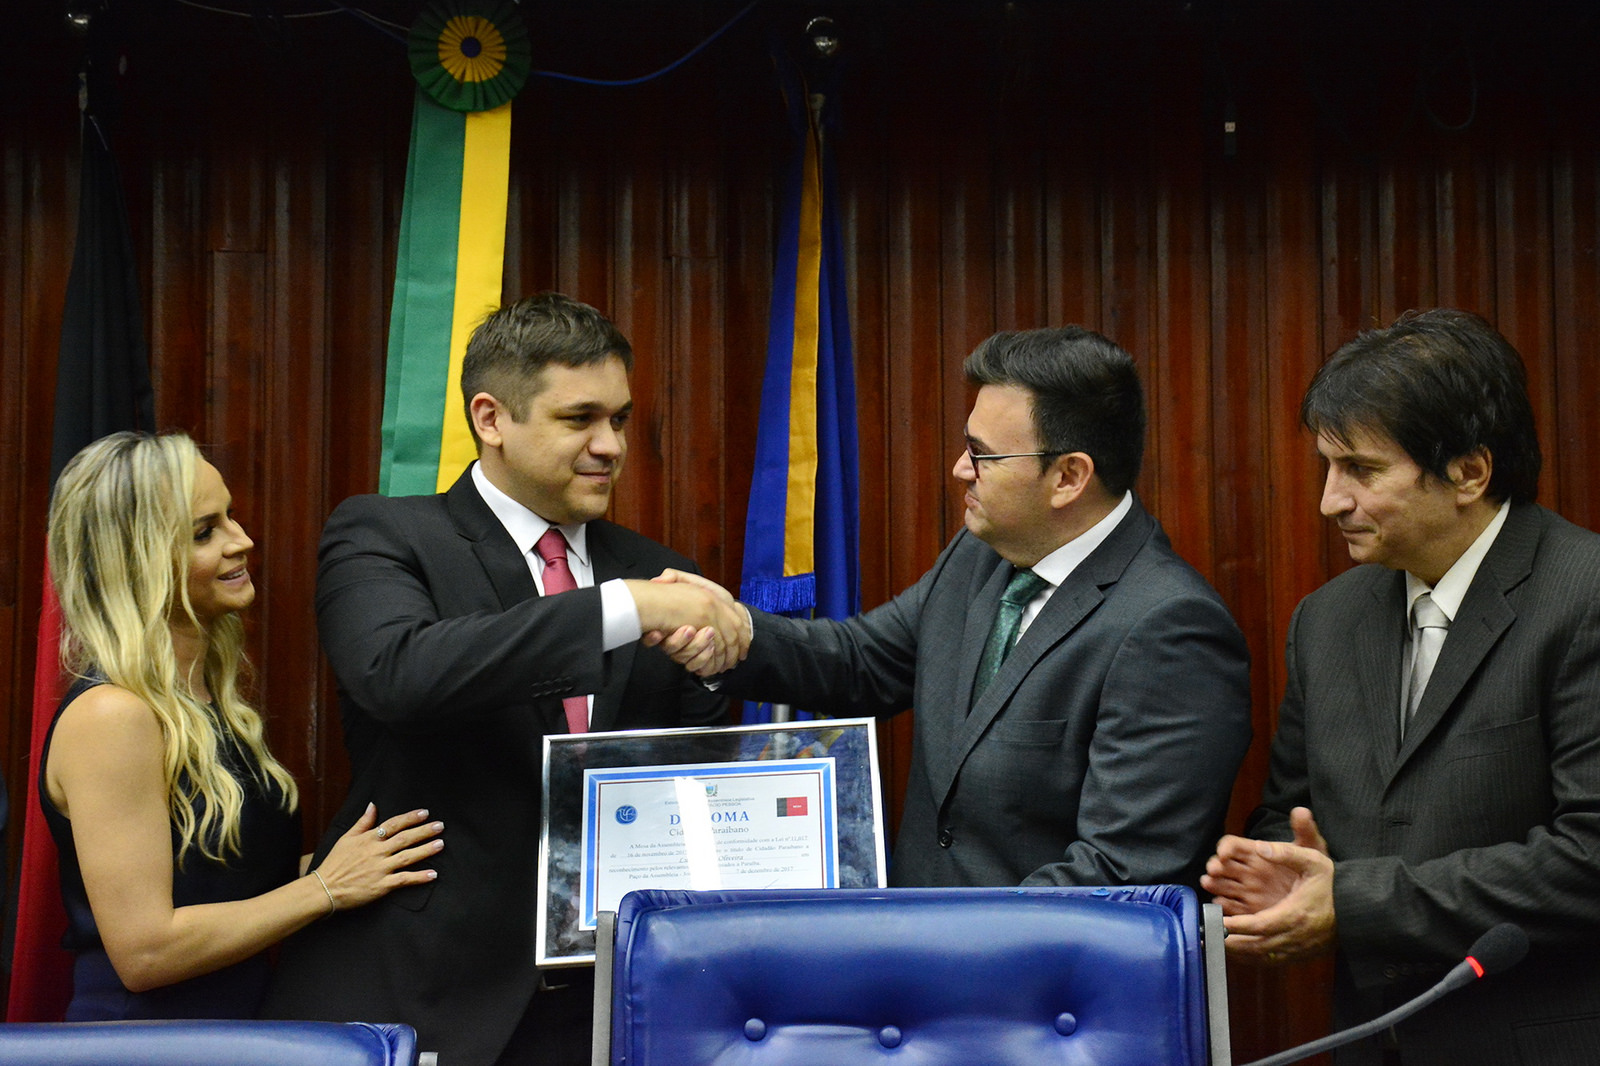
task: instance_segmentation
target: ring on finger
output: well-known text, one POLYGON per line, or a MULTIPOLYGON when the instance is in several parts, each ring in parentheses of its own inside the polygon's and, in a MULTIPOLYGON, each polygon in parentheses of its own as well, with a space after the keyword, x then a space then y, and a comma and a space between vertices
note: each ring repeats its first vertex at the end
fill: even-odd
POLYGON ((387 827, 381 826, 376 831, 377 838, 381 840, 386 839, 388 835, 387 827))

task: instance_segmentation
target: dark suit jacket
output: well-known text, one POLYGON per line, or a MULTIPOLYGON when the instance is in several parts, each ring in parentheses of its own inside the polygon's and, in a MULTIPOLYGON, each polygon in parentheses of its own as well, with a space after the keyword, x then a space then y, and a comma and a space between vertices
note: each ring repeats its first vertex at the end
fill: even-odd
MULTIPOLYGON (((338 914, 305 929, 286 944, 269 1010, 276 1017, 407 1022, 419 1030, 420 1044, 454 1066, 482 1066, 495 1060, 538 983, 534 952, 543 734, 566 732, 561 697, 595 692, 593 727, 600 730, 721 723, 728 707, 658 651, 633 644, 602 654, 600 590, 596 587, 540 598, 524 558, 465 474, 446 495, 407 498, 355 497, 338 506, 326 525, 320 550, 317 603, 320 637, 337 677, 352 771, 351 791, 316 852, 318 861, 371 800, 383 816, 423 807, 445 824, 445 849, 428 864, 439 872, 432 885, 402 889, 366 907, 338 914)), ((647 578, 667 567, 693 567, 689 559, 612 523, 597 520, 587 527, 596 583, 615 577, 647 578)))
POLYGON ((836 715, 889 715, 915 704, 916 726, 910 777, 890 875, 898 886, 1195 882, 1220 830, 1236 772, 1251 736, 1247 645, 1226 608, 1206 582, 1174 553, 1156 521, 1137 504, 1112 533, 1057 589, 1012 651, 996 678, 968 714, 977 664, 1012 567, 983 542, 963 530, 916 585, 889 603, 847 622, 800 621, 759 613, 749 659, 725 678, 725 690, 836 715))
MULTIPOLYGON (((1370 565, 1355 568, 1306 598, 1294 614, 1287 645, 1288 678, 1264 801, 1250 823, 1254 835, 1288 840, 1287 815, 1296 804, 1312 809, 1336 863, 1334 890, 1340 959, 1336 1000, 1340 1025, 1364 1021, 1433 983, 1461 959, 1477 935, 1503 920, 1521 924, 1534 944, 1527 961, 1429 1008, 1397 1029, 1406 1063, 1574 1065, 1600 1063, 1600 815, 1600 538, 1537 506, 1514 506, 1461 605, 1414 718, 1400 741, 1398 708, 1406 627, 1404 574, 1370 565)), ((1340 1062, 1376 1063, 1376 1040, 1354 1047, 1340 1062)))

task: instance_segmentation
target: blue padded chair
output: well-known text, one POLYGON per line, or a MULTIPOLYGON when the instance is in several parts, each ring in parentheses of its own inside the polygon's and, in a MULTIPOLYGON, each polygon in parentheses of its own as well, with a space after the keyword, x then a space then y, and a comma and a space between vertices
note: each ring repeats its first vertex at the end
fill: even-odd
POLYGON ((1230 1066, 1219 915, 1212 906, 1204 917, 1194 891, 1174 885, 1126 888, 849 889, 782 891, 642 891, 624 896, 616 916, 603 916, 597 940, 596 1066, 865 1066, 1230 1066))
POLYGON ((130 1021, 74 1023, 25 1023, 0 1025, 0 1062, 8 1066, 334 1066, 415 1066, 418 1060, 415 1031, 408 1025, 327 1022, 190 1020, 186 1021, 130 1021))

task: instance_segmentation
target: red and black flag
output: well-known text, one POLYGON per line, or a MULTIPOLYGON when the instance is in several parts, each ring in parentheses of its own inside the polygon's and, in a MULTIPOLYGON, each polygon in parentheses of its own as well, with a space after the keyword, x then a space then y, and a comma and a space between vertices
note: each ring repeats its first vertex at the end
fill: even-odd
MULTIPOLYGON (((104 24, 90 26, 86 63, 80 82, 80 188, 76 243, 65 298, 54 413, 51 488, 68 460, 91 441, 118 430, 154 428, 153 397, 135 257, 118 169, 108 141, 107 128, 114 117, 111 79, 115 76, 115 56, 103 47, 114 36, 104 24)), ((70 958, 59 944, 67 923, 60 898, 56 850, 37 803, 39 759, 43 741, 65 686, 59 660, 59 612, 46 563, 37 650, 29 773, 10 988, 6 1014, 8 1021, 60 1021, 70 994, 70 958)))

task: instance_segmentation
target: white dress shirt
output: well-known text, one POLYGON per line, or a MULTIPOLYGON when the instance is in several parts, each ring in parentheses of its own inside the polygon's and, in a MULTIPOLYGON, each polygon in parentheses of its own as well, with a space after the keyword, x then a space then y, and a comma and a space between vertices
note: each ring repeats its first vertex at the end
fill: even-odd
POLYGON ((1433 601, 1453 624, 1466 594, 1479 568, 1504 524, 1510 508, 1510 501, 1501 503, 1495 516, 1469 547, 1432 588, 1407 570, 1406 574, 1408 634, 1407 653, 1403 658, 1401 703, 1403 725, 1409 703, 1410 667, 1410 620, 1417 600, 1425 594, 1430 594, 1433 601))
MULTIPOLYGON (((474 484, 480 495, 513 540, 528 566, 541 595, 544 591, 543 580, 544 562, 533 548, 552 524, 507 495, 490 482, 478 463, 474 463, 471 472, 474 484)), ((608 651, 640 639, 642 630, 637 607, 622 578, 601 583, 603 618, 603 648, 608 651)), ((595 585, 592 561, 587 546, 587 525, 558 525, 568 543, 568 562, 578 589, 595 585)))

